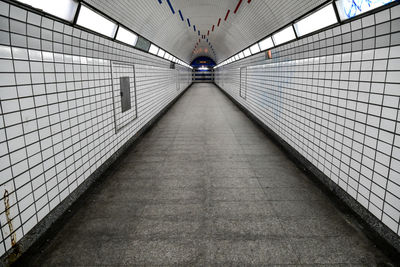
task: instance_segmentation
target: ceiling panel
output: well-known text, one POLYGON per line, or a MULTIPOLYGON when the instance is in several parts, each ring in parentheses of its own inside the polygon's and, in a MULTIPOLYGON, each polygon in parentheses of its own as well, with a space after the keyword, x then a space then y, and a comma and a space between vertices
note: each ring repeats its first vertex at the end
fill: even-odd
POLYGON ((233 13, 240 0, 169 0, 175 11, 173 15, 166 0, 161 0, 162 4, 157 0, 85 0, 90 4, 174 55, 187 62, 201 55, 209 56, 219 62, 231 56, 309 11, 327 0, 293 0, 289 1, 275 0, 252 0, 249 4, 247 0, 243 0, 236 14, 233 13), (202 38, 195 51, 195 46, 199 40, 197 29, 206 36, 210 29, 209 44, 202 38), (228 9, 230 13, 226 22, 224 19, 228 9), (185 21, 181 20, 178 10, 181 11, 185 21), (223 18, 219 26, 216 25, 219 18, 223 18), (192 27, 188 27, 187 17, 190 21, 192 27), (210 48, 210 44, 214 47, 215 55, 210 48), (210 31, 214 25, 214 32, 210 31), (193 28, 194 24, 196 28, 196 33, 193 28))

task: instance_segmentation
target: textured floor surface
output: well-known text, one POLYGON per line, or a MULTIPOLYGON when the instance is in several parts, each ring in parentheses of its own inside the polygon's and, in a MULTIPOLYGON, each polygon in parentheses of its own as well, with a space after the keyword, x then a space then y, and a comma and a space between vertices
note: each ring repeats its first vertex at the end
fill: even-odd
POLYGON ((305 265, 373 266, 387 260, 367 238, 348 222, 332 203, 246 116, 212 84, 196 84, 185 94, 140 142, 137 146, 132 148, 109 174, 92 188, 55 236, 40 248, 29 260, 29 264, 42 266, 107 265, 274 265, 280 264, 305 265))

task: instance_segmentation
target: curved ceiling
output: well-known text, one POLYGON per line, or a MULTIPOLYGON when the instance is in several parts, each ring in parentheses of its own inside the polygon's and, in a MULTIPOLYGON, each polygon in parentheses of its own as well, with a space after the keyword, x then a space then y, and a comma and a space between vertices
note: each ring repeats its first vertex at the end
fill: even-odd
POLYGON ((209 56, 217 62, 220 62, 275 31, 321 4, 327 0, 309 0, 305 1, 299 0, 284 1, 278 0, 169 0, 176 14, 173 14, 167 0, 86 0, 86 2, 138 33, 175 56, 187 62, 191 62, 195 58, 199 56, 209 56), (203 40, 198 34, 198 30, 202 34, 207 36, 203 40), (227 20, 224 20, 228 10, 230 10, 227 20), (234 12, 240 1, 241 3, 236 13, 234 12), (217 26, 219 18, 222 18, 219 27, 217 26), (182 21, 179 11, 181 11, 184 21, 182 21), (193 25, 197 26, 194 32, 193 25), (191 26, 187 25, 189 19, 191 26), (210 36, 206 35, 210 30, 210 36), (211 30, 214 24, 214 31, 211 30), (208 38, 209 43, 205 40, 208 38))

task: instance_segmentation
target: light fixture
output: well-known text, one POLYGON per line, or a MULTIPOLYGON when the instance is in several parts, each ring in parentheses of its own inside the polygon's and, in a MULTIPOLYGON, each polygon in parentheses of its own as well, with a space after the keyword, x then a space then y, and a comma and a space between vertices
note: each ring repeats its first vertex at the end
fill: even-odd
POLYGON ((257 42, 255 45, 254 43, 254 45, 250 47, 250 50, 252 54, 256 54, 256 53, 260 52, 260 48, 257 42))
POLYGON ((251 55, 251 52, 249 48, 247 49, 246 49, 243 51, 244 55, 244 57, 247 57, 251 55))
POLYGON ((274 34, 272 37, 275 44, 275 45, 279 45, 287 42, 296 38, 295 33, 293 29, 292 25, 291 25, 274 34))
POLYGON ((302 19, 294 24, 295 29, 298 36, 302 36, 307 34, 329 26, 338 22, 332 3, 302 19))
POLYGON ((267 37, 267 38, 263 40, 258 43, 261 51, 264 51, 268 49, 273 47, 274 45, 271 37, 267 37))
POLYGON ((112 38, 115 34, 117 28, 117 24, 108 19, 101 15, 95 12, 89 8, 83 5, 82 5, 80 9, 78 17, 77 24, 81 26, 99 33, 112 38))
POLYGON ((156 45, 152 44, 150 46, 149 53, 156 55, 158 54, 159 49, 156 45))
POLYGON ((65 20, 72 22, 74 18, 78 6, 78 2, 73 0, 22 0, 18 0, 19 2, 24 3, 33 7, 34 8, 40 9, 44 11, 45 12, 65 20))
POLYGON ((138 38, 138 36, 132 32, 120 26, 117 33, 116 39, 127 44, 134 46, 136 45, 138 38))
POLYGON ((165 54, 165 51, 160 48, 157 55, 158 55, 158 56, 163 58, 165 54))

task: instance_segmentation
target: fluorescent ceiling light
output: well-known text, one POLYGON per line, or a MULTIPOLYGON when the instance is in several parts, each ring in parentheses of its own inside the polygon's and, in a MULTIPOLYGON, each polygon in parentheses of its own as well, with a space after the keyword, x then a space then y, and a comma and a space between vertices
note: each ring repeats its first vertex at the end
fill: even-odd
POLYGON ((17 0, 20 2, 24 3, 33 7, 39 9, 43 10, 45 12, 65 20, 72 22, 74 18, 77 9, 78 3, 77 1, 71 0, 17 0))
POLYGON ((257 42, 255 45, 254 43, 254 45, 250 47, 250 50, 252 54, 256 54, 256 53, 260 52, 260 48, 257 42))
POLYGON ((238 55, 235 55, 235 60, 239 60, 240 59, 238 55))
POLYGON ((307 34, 329 26, 338 22, 337 19, 333 6, 333 4, 332 3, 304 18, 296 23, 294 25, 296 31, 298 36, 302 36, 307 34))
POLYGON ((156 55, 158 54, 159 48, 156 46, 152 44, 150 46, 149 53, 156 55))
POLYGON ((169 60, 169 55, 170 57, 169 53, 166 52, 164 56, 164 60, 165 59, 169 60))
POLYGON ((296 38, 292 25, 291 25, 273 35, 272 37, 274 41, 275 45, 279 45, 287 42, 296 38))
POLYGON ((82 4, 78 17, 77 24, 81 26, 99 33, 112 38, 115 34, 117 28, 117 24, 113 22, 99 14, 95 12, 89 8, 83 5, 82 4))
POLYGON ((244 57, 247 57, 251 55, 251 52, 249 48, 243 51, 244 55, 244 57))
POLYGON ((263 40, 258 43, 261 51, 265 51, 266 50, 273 47, 274 45, 271 37, 269 37, 263 40))
POLYGON ((397 0, 387 0, 365 1, 360 1, 340 0, 336 0, 336 4, 340 18, 341 20, 345 20, 356 16, 371 10, 392 2, 394 2, 397 0))
POLYGON ((210 69, 204 66, 202 66, 197 69, 199 70, 201 70, 206 71, 210 69))
POLYGON ((241 52, 238 54, 240 59, 244 58, 244 54, 245 53, 241 52))
POLYGON ((134 46, 136 45, 138 38, 138 36, 132 32, 120 26, 117 33, 116 39, 127 44, 134 46))
POLYGON ((160 48, 157 55, 158 55, 158 56, 163 58, 165 54, 165 51, 160 48))

